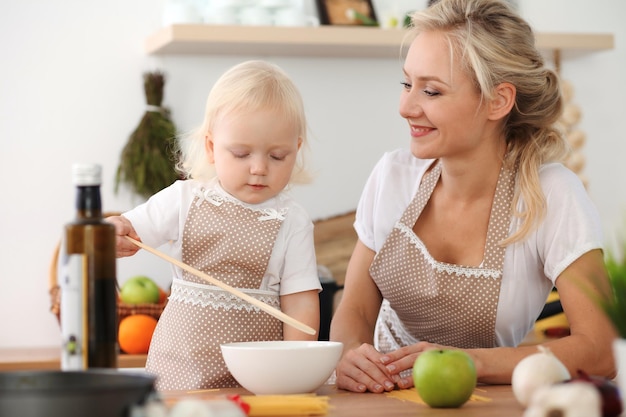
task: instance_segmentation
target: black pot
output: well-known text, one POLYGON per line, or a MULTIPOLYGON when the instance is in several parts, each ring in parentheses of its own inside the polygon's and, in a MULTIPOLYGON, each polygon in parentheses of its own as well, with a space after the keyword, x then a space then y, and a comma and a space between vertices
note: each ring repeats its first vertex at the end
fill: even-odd
POLYGON ((154 391, 155 377, 144 373, 133 373, 114 370, 101 369, 84 371, 25 371, 0 373, 0 416, 39 417, 68 417, 77 416, 100 417, 129 417, 132 405, 141 405, 154 391))

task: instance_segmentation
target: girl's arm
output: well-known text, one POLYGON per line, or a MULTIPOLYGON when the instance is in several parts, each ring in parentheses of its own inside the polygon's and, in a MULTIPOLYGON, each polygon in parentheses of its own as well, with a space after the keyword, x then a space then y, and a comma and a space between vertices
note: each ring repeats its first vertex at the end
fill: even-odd
POLYGON ((317 340, 320 322, 320 313, 319 296, 317 290, 310 290, 281 296, 281 311, 286 314, 316 330, 316 334, 312 335, 307 334, 287 324, 283 324, 283 336, 284 340, 317 340))
POLYGON ((137 234, 131 222, 121 215, 119 216, 111 216, 104 219, 115 226, 116 234, 116 254, 118 258, 132 256, 140 249, 140 248, 123 237, 128 236, 136 240, 142 241, 137 234))

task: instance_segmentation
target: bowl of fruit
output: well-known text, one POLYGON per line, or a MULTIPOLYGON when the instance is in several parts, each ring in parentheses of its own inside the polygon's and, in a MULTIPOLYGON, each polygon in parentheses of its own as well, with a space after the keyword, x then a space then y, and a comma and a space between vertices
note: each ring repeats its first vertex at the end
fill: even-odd
POLYGON ((257 341, 222 344, 221 349, 226 365, 233 376, 246 390, 258 395, 280 395, 310 393, 315 391, 325 383, 332 374, 342 354, 343 346, 341 342, 327 341, 257 341))

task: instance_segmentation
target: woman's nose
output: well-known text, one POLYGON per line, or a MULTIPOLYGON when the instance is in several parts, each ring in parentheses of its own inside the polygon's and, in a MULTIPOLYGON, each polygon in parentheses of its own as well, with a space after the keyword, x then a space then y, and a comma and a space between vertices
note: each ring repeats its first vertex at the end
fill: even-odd
POLYGON ((414 118, 423 114, 423 110, 420 103, 416 96, 406 91, 402 96, 400 100, 399 111, 400 115, 404 118, 414 118))

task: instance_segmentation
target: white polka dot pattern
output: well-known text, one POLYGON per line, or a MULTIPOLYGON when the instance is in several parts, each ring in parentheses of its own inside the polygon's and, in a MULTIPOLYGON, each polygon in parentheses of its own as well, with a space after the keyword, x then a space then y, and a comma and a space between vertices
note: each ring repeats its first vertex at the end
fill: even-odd
MULTIPOLYGON (((282 322, 257 308, 242 307, 242 301, 229 299, 220 288, 208 285, 200 278, 185 272, 182 281, 173 283, 171 296, 154 333, 145 369, 157 376, 156 388, 160 390, 184 390, 239 386, 227 369, 220 350, 220 344, 241 341, 282 340, 282 322)), ((279 294, 262 294, 259 290, 282 219, 268 216, 257 210, 253 210, 231 201, 224 201, 217 203, 195 199, 190 208, 183 234, 183 262, 253 296, 279 308, 279 294)))
POLYGON ((441 166, 439 162, 424 177, 417 194, 373 261, 370 271, 388 306, 382 307, 377 326, 386 326, 377 330, 379 349, 385 351, 420 340, 462 348, 495 347, 495 323, 505 249, 497 243, 507 237, 511 217, 510 205, 514 188, 515 172, 504 168, 501 170, 490 217, 483 265, 477 268, 441 263, 433 259, 421 241, 412 231, 412 227, 429 199, 441 173, 441 166))

